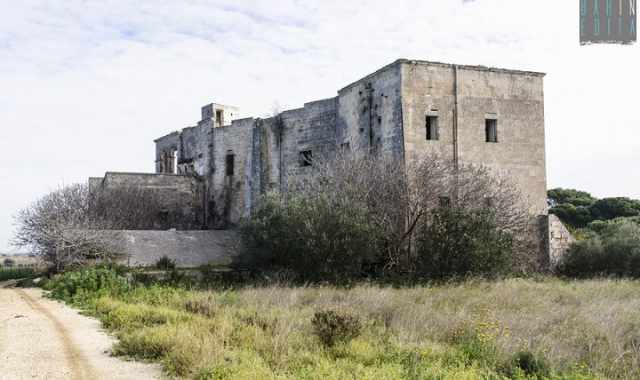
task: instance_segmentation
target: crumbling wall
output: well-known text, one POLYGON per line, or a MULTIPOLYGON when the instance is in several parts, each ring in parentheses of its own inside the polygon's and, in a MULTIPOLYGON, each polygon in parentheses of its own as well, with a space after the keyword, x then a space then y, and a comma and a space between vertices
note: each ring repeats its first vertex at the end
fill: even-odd
POLYGON ((570 247, 576 240, 556 215, 550 214, 548 216, 548 230, 549 252, 549 263, 552 269, 557 267, 562 258, 567 252, 570 247))
POLYGON ((339 90, 337 130, 336 136, 338 145, 349 144, 350 149, 360 151, 367 151, 372 148, 379 153, 386 154, 398 159, 403 159, 403 142, 401 84, 401 75, 400 66, 394 63, 383 68, 370 75, 339 90))
POLYGON ((304 166, 302 152, 310 152, 312 160, 331 154, 336 149, 336 98, 332 98, 305 104, 304 108, 286 111, 281 114, 282 139, 280 149, 282 149, 281 156, 281 175, 282 187, 285 191, 289 186, 294 185, 297 180, 303 178, 309 174, 312 166, 304 166))
POLYGON ((180 132, 176 131, 155 140, 156 147, 155 172, 157 173, 176 174, 178 173, 173 173, 173 169, 169 157, 174 152, 178 152, 180 144, 180 132))
POLYGON ((211 129, 208 123, 201 123, 194 127, 187 128, 182 131, 179 137, 178 164, 178 174, 194 174, 203 177, 208 173, 209 161, 209 154, 208 154, 211 137, 211 129))
POLYGON ((210 200, 213 203, 210 208, 213 227, 218 228, 228 227, 230 223, 237 223, 243 216, 248 206, 246 192, 252 189, 251 178, 247 176, 247 170, 251 165, 253 130, 256 124, 256 120, 252 118, 234 120, 231 126, 213 128, 212 155, 212 164, 210 200), (233 171, 228 167, 232 160, 233 171), (232 159, 227 158, 232 155, 232 159))

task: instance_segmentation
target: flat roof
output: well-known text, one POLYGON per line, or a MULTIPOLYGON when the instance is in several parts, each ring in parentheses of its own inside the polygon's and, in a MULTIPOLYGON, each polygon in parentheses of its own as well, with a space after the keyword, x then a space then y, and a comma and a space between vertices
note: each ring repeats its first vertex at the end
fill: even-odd
POLYGON ((447 63, 423 60, 412 60, 401 58, 387 65, 386 65, 372 73, 365 76, 357 80, 338 90, 338 93, 351 87, 367 79, 396 66, 403 64, 426 65, 432 66, 451 67, 451 68, 456 67, 459 69, 505 73, 518 75, 541 76, 545 76, 547 73, 533 71, 519 70, 491 67, 480 65, 467 65, 447 63))

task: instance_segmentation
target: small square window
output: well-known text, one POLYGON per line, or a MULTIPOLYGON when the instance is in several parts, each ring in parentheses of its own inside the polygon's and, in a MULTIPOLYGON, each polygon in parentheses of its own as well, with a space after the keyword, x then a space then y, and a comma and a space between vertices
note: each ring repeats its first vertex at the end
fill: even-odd
POLYGON ((312 159, 313 159, 311 150, 307 150, 305 151, 301 151, 300 154, 300 166, 304 167, 308 166, 312 166, 312 159))
POLYGON ((228 154, 227 153, 225 162, 226 176, 233 176, 234 174, 234 160, 235 156, 232 154, 228 154))
POLYGON ((445 196, 441 196, 440 198, 439 196, 439 201, 440 207, 448 207, 451 205, 451 201, 450 197, 445 196))
POLYGON ((498 142, 498 138, 497 121, 496 119, 486 119, 485 122, 485 132, 486 142, 496 143, 498 142))
POLYGON ((438 116, 427 116, 426 119, 426 139, 429 140, 439 140, 438 120, 438 116))

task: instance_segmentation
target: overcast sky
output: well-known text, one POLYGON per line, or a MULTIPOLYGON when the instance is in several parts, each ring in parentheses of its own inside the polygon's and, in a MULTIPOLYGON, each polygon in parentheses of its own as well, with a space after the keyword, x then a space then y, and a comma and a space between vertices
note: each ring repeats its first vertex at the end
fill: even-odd
POLYGON ((417 0, 413 1, 339 0, 283 0, 253 1, 227 0, 160 1, 66 0, 62 1, 0 0, 0 153, 0 251, 13 250, 8 243, 13 230, 12 215, 38 197, 65 184, 84 181, 90 176, 101 176, 106 171, 154 171, 154 138, 197 122, 200 106, 213 101, 240 107, 243 116, 265 116, 275 103, 294 108, 308 101, 335 96, 339 88, 400 57, 466 64, 475 64, 545 72, 545 103, 548 187, 572 187, 586 190, 597 196, 628 196, 640 198, 640 114, 638 105, 640 45, 579 46, 577 0, 417 0))

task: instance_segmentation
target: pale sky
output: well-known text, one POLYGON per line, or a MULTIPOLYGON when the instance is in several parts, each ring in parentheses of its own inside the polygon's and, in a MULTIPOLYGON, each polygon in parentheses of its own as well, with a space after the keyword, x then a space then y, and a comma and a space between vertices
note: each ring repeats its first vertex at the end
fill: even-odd
POLYGON ((295 108, 308 101, 335 96, 338 89, 400 57, 463 64, 474 64, 545 72, 545 106, 548 186, 580 188, 599 196, 627 196, 640 198, 640 116, 637 92, 640 88, 640 45, 578 45, 578 0, 400 0, 395 2, 371 0, 271 0, 265 1, 213 0, 171 1, 87 0, 0 0, 0 150, 4 157, 0 161, 0 251, 15 250, 9 247, 14 214, 38 197, 65 184, 86 181, 89 176, 101 176, 107 170, 154 172, 154 138, 197 122, 201 105, 213 102, 238 106, 243 116, 265 116, 276 103, 295 108))

